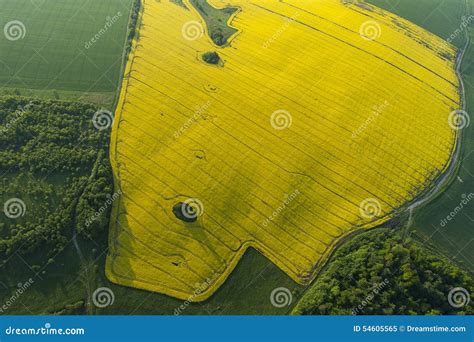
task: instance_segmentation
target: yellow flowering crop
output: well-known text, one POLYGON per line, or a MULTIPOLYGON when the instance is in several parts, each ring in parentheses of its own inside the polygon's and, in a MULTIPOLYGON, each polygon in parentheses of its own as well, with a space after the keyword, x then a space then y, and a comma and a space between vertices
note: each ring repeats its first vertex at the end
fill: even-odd
MULTIPOLYGON (((124 192, 121 200, 115 203, 111 225, 110 248, 106 269, 108 278, 117 283, 158 292, 184 299, 205 300, 224 282, 248 247, 256 248, 297 282, 305 285, 312 280, 337 242, 352 232, 373 227, 385 222, 430 186, 448 166, 456 144, 457 133, 448 123, 450 113, 459 107, 458 81, 454 70, 455 49, 443 40, 396 16, 365 4, 334 0, 267 0, 263 1, 231 0, 231 5, 241 8, 229 23, 239 31, 225 48, 213 45, 198 12, 185 0, 188 10, 167 0, 145 0, 139 39, 129 60, 113 130, 111 154, 116 184, 124 192), (202 61, 203 52, 218 52, 221 63, 214 65, 202 61)), ((213 0, 212 5, 221 7, 228 2, 213 0)))

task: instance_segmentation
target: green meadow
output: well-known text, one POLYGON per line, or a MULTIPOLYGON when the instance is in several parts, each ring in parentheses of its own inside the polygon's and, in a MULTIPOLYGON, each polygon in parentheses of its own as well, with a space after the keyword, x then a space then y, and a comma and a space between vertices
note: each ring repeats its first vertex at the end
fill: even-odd
POLYGON ((120 71, 122 67, 132 0, 86 0, 82 1, 72 0, 0 0, 0 24, 2 31, 0 38, 0 94, 31 95, 68 100, 81 99, 85 101, 100 103, 112 103, 120 81, 120 71))

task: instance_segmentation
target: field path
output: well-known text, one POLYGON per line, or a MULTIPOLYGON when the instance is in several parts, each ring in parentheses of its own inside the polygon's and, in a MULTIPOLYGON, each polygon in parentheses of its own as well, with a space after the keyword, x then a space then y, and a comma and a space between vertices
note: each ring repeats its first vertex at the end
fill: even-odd
MULTIPOLYGON (((413 216, 415 210, 422 207, 437 198, 446 188, 454 178, 457 172, 459 165, 459 160, 462 150, 463 130, 458 130, 457 144, 450 166, 434 185, 432 189, 409 205, 406 210, 409 214, 408 222, 405 229, 405 233, 407 233, 411 227, 413 222, 413 216)), ((471 41, 469 31, 469 27, 466 27, 464 31, 466 38, 466 42, 462 49, 460 49, 456 59, 456 71, 459 81, 459 86, 461 97, 462 110, 466 111, 467 108, 464 82, 461 70, 465 54, 470 46, 471 41)), ((466 17, 471 16, 468 0, 465 0, 466 10, 466 17)))

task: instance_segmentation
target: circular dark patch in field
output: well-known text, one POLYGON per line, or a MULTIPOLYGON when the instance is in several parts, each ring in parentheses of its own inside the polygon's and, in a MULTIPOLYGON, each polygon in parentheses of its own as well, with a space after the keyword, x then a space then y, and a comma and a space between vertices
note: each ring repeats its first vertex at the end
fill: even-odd
POLYGON ((199 215, 198 211, 195 206, 182 202, 180 202, 174 205, 172 210, 175 216, 175 217, 184 222, 192 223, 197 221, 199 215))
POLYGON ((202 56, 202 58, 206 63, 214 65, 222 66, 223 63, 218 53, 214 51, 209 51, 211 52, 205 52, 202 56))

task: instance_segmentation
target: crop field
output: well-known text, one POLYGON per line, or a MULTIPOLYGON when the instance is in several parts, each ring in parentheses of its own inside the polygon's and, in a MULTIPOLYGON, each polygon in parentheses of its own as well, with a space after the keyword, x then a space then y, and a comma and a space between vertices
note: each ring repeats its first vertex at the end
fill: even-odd
POLYGON ((84 1, 68 0, 57 1, 51 0, 0 0, 0 21, 2 29, 2 36, 0 40, 0 94, 38 95, 60 99, 70 99, 85 98, 90 101, 99 102, 111 102, 120 83, 120 70, 122 65, 127 28, 132 0, 88 0, 84 1))
MULTIPOLYGON (((455 49, 448 43, 399 17, 369 6, 331 0, 314 3, 293 0, 285 2, 268 1, 258 5, 245 1, 233 1, 241 10, 231 22, 239 31, 227 47, 217 50, 218 64, 203 60, 203 55, 216 52, 198 12, 185 0, 188 10, 171 2, 145 1, 139 43, 129 61, 112 135, 111 157, 116 184, 123 192, 121 200, 115 202, 111 224, 110 248, 106 268, 107 277, 115 283, 159 292, 183 299, 204 300, 214 293, 233 270, 247 248, 255 247, 299 284, 308 284, 337 242, 352 232, 373 227, 387 221, 401 208, 422 194, 447 168, 456 145, 457 131, 449 124, 453 111, 460 107, 459 85, 454 71, 455 49)), ((223 7, 223 2, 211 1, 215 7, 223 7)))
MULTIPOLYGON (((414 234, 426 245, 430 245, 432 249, 442 254, 472 272, 474 263, 474 240, 472 236, 472 227, 474 219, 471 213, 473 208, 472 193, 469 189, 474 188, 474 146, 473 133, 474 127, 472 123, 463 128, 462 153, 460 157, 460 167, 457 176, 452 183, 439 197, 417 212, 414 218, 412 226, 414 234)), ((394 1, 378 0, 372 2, 425 27, 436 34, 447 39, 459 30, 466 17, 464 0, 454 0, 435 2, 428 0, 415 3, 407 0, 398 2, 394 1), (424 5, 425 10, 421 11, 416 7, 424 5)), ((466 92, 466 111, 472 115, 474 111, 474 50, 472 46, 467 50, 461 68, 461 72, 466 92)), ((465 33, 469 31, 471 42, 474 41, 472 23, 470 29, 459 34, 455 34, 454 44, 460 48, 464 46, 466 39, 465 33)), ((469 4, 472 14, 474 11, 474 1, 470 0, 469 4)))
MULTIPOLYGON (((465 13, 465 7, 464 0, 447 0, 443 1, 423 0, 412 1, 402 0, 370 0, 369 3, 396 14, 420 26, 446 40, 459 26, 465 13)), ((456 46, 461 47, 460 41, 464 43, 464 35, 458 35, 454 41, 456 46)))

